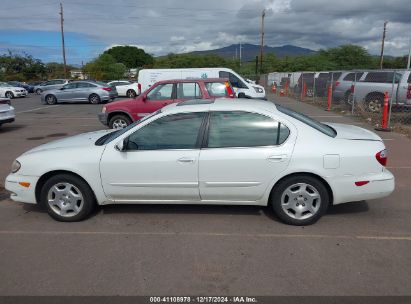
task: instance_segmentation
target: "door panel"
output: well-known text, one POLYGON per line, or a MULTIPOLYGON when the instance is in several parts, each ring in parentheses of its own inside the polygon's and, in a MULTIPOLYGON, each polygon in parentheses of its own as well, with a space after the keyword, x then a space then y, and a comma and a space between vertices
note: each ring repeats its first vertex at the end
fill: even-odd
POLYGON ((199 170, 200 194, 202 200, 255 201, 260 199, 275 176, 287 169, 294 145, 294 136, 290 136, 290 129, 284 125, 264 115, 241 111, 228 111, 224 112, 210 112, 207 147, 201 150, 199 170))
POLYGON ((101 174, 104 191, 109 197, 117 202, 160 201, 169 201, 178 200, 199 201, 198 178, 198 162, 199 150, 173 151, 162 150, 154 151, 144 151, 120 152, 114 149, 106 149, 101 161, 101 174), (180 161, 183 159, 191 161, 180 161))

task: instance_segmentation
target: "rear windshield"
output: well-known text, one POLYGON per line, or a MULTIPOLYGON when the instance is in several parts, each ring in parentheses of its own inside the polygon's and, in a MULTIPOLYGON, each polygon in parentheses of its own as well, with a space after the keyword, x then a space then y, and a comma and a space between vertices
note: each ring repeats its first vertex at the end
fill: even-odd
POLYGON ((207 82, 206 81, 205 86, 208 92, 211 97, 224 97, 228 96, 226 86, 224 82, 207 82))
POLYGON ((332 137, 336 137, 337 134, 335 130, 329 126, 311 118, 303 114, 284 107, 279 105, 276 105, 277 109, 281 112, 293 118, 298 120, 303 123, 315 129, 328 136, 332 137))

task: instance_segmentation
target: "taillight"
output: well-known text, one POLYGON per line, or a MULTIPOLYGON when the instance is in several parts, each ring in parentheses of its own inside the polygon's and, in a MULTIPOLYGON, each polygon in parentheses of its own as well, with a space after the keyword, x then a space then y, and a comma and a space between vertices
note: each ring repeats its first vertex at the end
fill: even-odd
POLYGON ((336 81, 334 86, 337 87, 341 84, 340 83, 339 81, 336 81))
POLYGON ((112 88, 108 87, 103 87, 102 89, 109 92, 112 91, 112 88))
POLYGON ((376 154, 375 156, 377 160, 382 166, 386 166, 387 165, 388 153, 387 149, 385 149, 381 151, 376 154))
POLYGON ((407 93, 406 97, 407 95, 407 99, 411 99, 411 85, 408 85, 407 92, 407 93))
POLYGON ((226 80, 225 84, 228 96, 231 98, 234 98, 235 96, 234 92, 229 82, 227 81, 226 80))

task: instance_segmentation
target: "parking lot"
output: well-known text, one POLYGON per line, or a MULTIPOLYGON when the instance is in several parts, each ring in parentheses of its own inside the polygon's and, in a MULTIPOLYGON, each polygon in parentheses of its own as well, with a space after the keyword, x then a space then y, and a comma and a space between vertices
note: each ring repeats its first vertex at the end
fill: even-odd
MULTIPOLYGON (((0 295, 15 295, 207 295, 410 295, 411 285, 410 259, 411 239, 411 208, 409 196, 411 167, 411 140, 397 133, 380 133, 390 153, 388 167, 396 176, 396 191, 387 198, 366 202, 358 202, 331 207, 326 215, 315 225, 303 227, 288 226, 279 222, 268 208, 245 206, 169 206, 159 205, 107 206, 98 209, 88 220, 77 223, 62 223, 54 221, 38 207, 12 202, 0 188, 0 295)), ((17 114, 16 122, 0 127, 0 187, 9 172, 12 161, 23 152, 40 144, 63 137, 104 128, 95 116, 103 105, 75 104, 41 105, 39 96, 31 94, 28 98, 11 100, 17 114)), ((278 102, 298 110, 319 120, 354 124, 367 128, 366 123, 287 98, 279 98, 278 102)))

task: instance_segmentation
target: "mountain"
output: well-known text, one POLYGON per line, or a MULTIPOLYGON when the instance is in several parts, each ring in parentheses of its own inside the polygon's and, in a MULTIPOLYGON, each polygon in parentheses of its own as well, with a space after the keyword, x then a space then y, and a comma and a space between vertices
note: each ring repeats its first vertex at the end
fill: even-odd
MULTIPOLYGON (((282 58, 286 56, 291 56, 308 55, 316 52, 312 50, 291 45, 283 45, 285 46, 276 47, 264 46, 264 54, 275 54, 278 58, 282 58)), ((231 59, 235 58, 237 51, 237 58, 239 58, 239 44, 234 44, 229 46, 217 49, 201 51, 190 52, 189 54, 197 54, 199 55, 214 54, 218 55, 224 58, 231 59)), ((256 57, 260 55, 260 46, 251 44, 242 44, 242 62, 250 61, 254 61, 256 57)))

